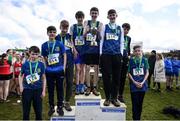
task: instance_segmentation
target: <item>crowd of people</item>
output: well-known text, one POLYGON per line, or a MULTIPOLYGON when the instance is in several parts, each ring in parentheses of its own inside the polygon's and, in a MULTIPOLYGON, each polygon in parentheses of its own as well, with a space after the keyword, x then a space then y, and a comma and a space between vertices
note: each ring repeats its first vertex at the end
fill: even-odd
POLYGON ((176 89, 180 89, 179 75, 180 73, 180 61, 178 55, 179 54, 176 54, 168 53, 165 58, 164 58, 163 54, 159 53, 155 53, 157 52, 154 50, 152 50, 151 54, 148 59, 150 69, 149 67, 148 87, 149 88, 151 88, 151 80, 153 80, 152 90, 153 89, 154 89, 159 92, 161 92, 161 88, 160 83, 166 83, 166 90, 168 91, 172 91, 173 89, 173 79, 175 82, 175 87, 176 89))
POLYGON ((68 20, 62 20, 60 23, 60 32, 58 35, 56 28, 52 26, 47 27, 48 40, 42 44, 41 49, 36 46, 31 46, 26 53, 21 54, 10 49, 5 53, 1 55, 0 64, 0 102, 10 102, 7 98, 10 94, 15 93, 18 97, 22 96, 23 118, 25 120, 29 120, 29 115, 32 101, 36 116, 36 120, 42 120, 42 99, 46 94, 46 85, 47 87, 49 107, 48 115, 51 116, 55 111, 55 105, 57 105, 57 112, 60 116, 64 115, 63 107, 68 111, 72 111, 70 100, 72 98, 73 88, 73 80, 75 85, 75 94, 78 95, 82 94, 89 96, 91 93, 96 96, 100 95, 97 87, 98 85, 98 74, 102 73, 103 86, 105 97, 104 106, 109 106, 111 102, 116 107, 120 107, 120 102, 125 103, 123 94, 126 77, 128 75, 130 82, 130 87, 132 104, 133 120, 140 120, 145 92, 149 89, 153 74, 153 88, 158 84, 158 91, 160 91, 160 82, 167 82, 167 90, 172 90, 172 78, 174 74, 176 78, 176 88, 179 88, 178 80, 179 74, 180 62, 175 55, 172 60, 168 57, 164 59, 162 55, 154 50, 152 51, 152 55, 147 59, 143 54, 142 47, 138 45, 134 45, 132 55, 130 49, 131 39, 128 35, 130 28, 130 24, 124 22, 123 26, 116 24, 117 13, 114 9, 110 9, 107 14, 107 18, 109 19, 109 23, 104 25, 99 21, 97 19, 99 12, 98 8, 92 7, 90 11, 91 20, 84 21, 85 14, 81 11, 77 11, 75 15, 77 22, 70 27, 68 20), (54 103, 54 90, 56 86, 57 98, 57 104, 54 103), (93 75, 91 79, 92 68, 93 70, 93 75))

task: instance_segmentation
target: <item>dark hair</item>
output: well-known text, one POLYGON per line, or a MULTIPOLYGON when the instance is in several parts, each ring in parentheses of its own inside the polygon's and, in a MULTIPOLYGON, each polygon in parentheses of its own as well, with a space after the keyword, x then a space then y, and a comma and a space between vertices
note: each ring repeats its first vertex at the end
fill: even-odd
POLYGON ((152 50, 151 53, 156 54, 156 51, 154 50, 152 50))
POLYGON ((8 54, 4 53, 1 55, 0 64, 1 65, 5 64, 4 63, 4 59, 7 55, 8 54))
POLYGON ((138 49, 136 48, 141 48, 141 46, 139 45, 135 45, 133 48, 133 50, 138 49))
POLYGON ((51 31, 57 31, 55 27, 56 26, 48 26, 47 29, 47 33, 51 31))
POLYGON ((169 53, 168 52, 167 57, 172 57, 172 55, 173 54, 169 53))
POLYGON ((111 8, 108 12, 108 16, 110 14, 116 13, 116 10, 112 9, 111 8))
POLYGON ((84 18, 85 16, 83 12, 81 11, 77 11, 75 15, 75 18, 84 18))
POLYGON ((13 49, 9 49, 5 52, 7 53, 11 50, 13 49))
POLYGON ((69 27, 69 22, 66 20, 62 20, 60 23, 60 27, 69 27))
POLYGON ((93 7, 90 9, 90 13, 91 11, 95 11, 99 12, 98 8, 97 7, 93 7))
POLYGON ((29 49, 29 53, 33 52, 36 53, 40 53, 40 49, 36 46, 31 46, 29 49))
POLYGON ((126 29, 130 30, 130 24, 128 23, 123 23, 122 27, 124 28, 128 28, 126 29))

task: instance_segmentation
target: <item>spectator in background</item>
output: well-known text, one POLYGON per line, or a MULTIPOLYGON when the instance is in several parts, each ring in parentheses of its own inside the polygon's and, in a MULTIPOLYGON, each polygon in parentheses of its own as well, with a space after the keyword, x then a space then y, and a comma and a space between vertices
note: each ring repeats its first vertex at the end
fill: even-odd
POLYGON ((172 61, 172 65, 173 71, 172 78, 175 78, 176 82, 176 89, 180 89, 179 87, 180 85, 178 81, 179 75, 180 71, 179 73, 180 69, 180 60, 178 60, 178 56, 176 55, 174 55, 172 61))
POLYGON ((148 59, 149 66, 149 70, 148 83, 148 88, 150 88, 151 82, 151 78, 154 72, 154 68, 156 60, 156 52, 157 51, 153 50, 152 49, 151 54, 148 59))
POLYGON ((173 82, 172 78, 173 70, 172 65, 171 54, 169 53, 165 59, 164 61, 165 63, 165 68, 166 82, 167 82, 166 85, 166 90, 168 91, 172 91, 172 86, 173 82))
MULTIPOLYGON (((14 63, 16 60, 15 54, 16 52, 11 49, 9 49, 6 51, 8 57, 8 61, 11 63, 10 70, 12 74, 13 72, 13 67, 14 63)), ((15 86, 16 86, 15 81, 14 75, 12 79, 11 78, 9 84, 10 82, 9 86, 9 95, 14 96, 12 95, 16 95, 15 86)))
POLYGON ((9 100, 7 100, 7 98, 9 90, 9 80, 12 79, 12 72, 10 71, 11 63, 9 59, 8 61, 8 57, 7 54, 3 53, 5 54, 2 54, 2 56, 0 60, 0 101, 3 102, 9 102, 9 100))
POLYGON ((26 53, 25 51, 22 55, 22 63, 25 63, 25 60, 26 62, 29 58, 29 54, 27 50, 26 53))
POLYGON ((161 91, 160 88, 160 83, 162 82, 166 82, 165 73, 165 67, 163 55, 159 53, 157 53, 156 56, 156 60, 154 70, 154 80, 153 87, 154 89, 157 83, 158 86, 157 91, 160 92, 161 91))
POLYGON ((20 96, 19 82, 19 75, 21 71, 22 63, 21 59, 21 55, 17 53, 16 56, 16 60, 14 64, 13 63, 14 71, 14 75, 15 81, 14 79, 15 83, 15 89, 18 96, 20 96))

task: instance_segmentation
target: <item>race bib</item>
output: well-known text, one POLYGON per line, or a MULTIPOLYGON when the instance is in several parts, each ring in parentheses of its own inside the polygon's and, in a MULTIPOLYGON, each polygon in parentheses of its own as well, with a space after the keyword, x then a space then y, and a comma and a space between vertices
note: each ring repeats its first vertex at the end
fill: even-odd
POLYGON ((48 65, 51 65, 59 63, 59 54, 58 53, 56 54, 52 54, 48 55, 48 65))
POLYGON ((84 45, 83 37, 82 36, 78 37, 78 35, 75 40, 75 45, 77 46, 84 45))
POLYGON ((72 48, 73 47, 72 43, 68 40, 65 40, 65 46, 69 48, 72 48))
POLYGON ((138 68, 140 69, 134 68, 133 71, 133 75, 136 76, 144 75, 144 72, 143 68, 138 68))
POLYGON ((114 34, 110 33, 106 33, 106 40, 118 40, 118 36, 114 34))
POLYGON ((36 74, 28 75, 26 77, 27 84, 32 84, 40 79, 40 75, 39 77, 38 73, 34 73, 36 74))
POLYGON ((93 34, 88 33, 86 36, 86 41, 93 41, 95 38, 91 35, 93 34))
POLYGON ((16 67, 15 70, 15 72, 20 72, 21 71, 21 67, 16 67))

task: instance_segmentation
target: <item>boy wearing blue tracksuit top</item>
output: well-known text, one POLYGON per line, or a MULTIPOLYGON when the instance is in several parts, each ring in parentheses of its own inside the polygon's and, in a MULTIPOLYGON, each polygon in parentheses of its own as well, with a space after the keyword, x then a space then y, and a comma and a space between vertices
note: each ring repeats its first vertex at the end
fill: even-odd
POLYGON ((172 77, 173 75, 173 79, 174 77, 176 81, 176 89, 179 89, 180 89, 179 86, 180 88, 180 85, 178 81, 179 81, 178 78, 179 80, 180 66, 180 60, 178 60, 178 55, 174 55, 172 61, 173 73, 172 77))
POLYGON ((84 54, 85 44, 83 34, 83 29, 84 31, 83 25, 83 21, 85 16, 83 12, 81 11, 77 11, 75 15, 76 21, 77 19, 77 24, 73 24, 70 29, 70 33, 72 37, 74 46, 74 53, 75 61, 74 59, 75 65, 76 74, 75 72, 76 78, 76 89, 75 93, 76 95, 80 94, 84 94, 84 85, 85 73, 85 69, 84 54))
POLYGON ((148 89, 147 80, 149 74, 148 69, 149 67, 148 62, 146 58, 142 56, 142 51, 141 46, 137 45, 133 47, 133 49, 134 57, 131 57, 129 63, 128 71, 128 75, 130 79, 130 88, 131 96, 132 106, 132 110, 133 116, 132 114, 133 120, 140 120, 142 109, 143 101, 145 93, 147 90, 148 89))
POLYGON ((172 63, 171 54, 168 54, 166 58, 164 59, 165 67, 166 82, 166 90, 168 91, 172 91, 173 81, 172 79, 173 71, 172 63))
POLYGON ((100 61, 102 72, 102 77, 104 86, 105 96, 106 98, 104 104, 105 106, 109 106, 111 101, 114 106, 120 106, 120 104, 117 100, 117 96, 119 87, 119 83, 121 70, 121 64, 124 42, 124 34, 123 30, 120 26, 115 23, 116 17, 117 19, 117 14, 115 10, 113 9, 112 9, 108 11, 108 19, 110 20, 109 24, 106 24, 101 34, 102 38, 100 45, 100 52, 101 58, 100 56, 100 61))
POLYGON ((70 99, 72 95, 73 78, 74 70, 74 64, 73 47, 74 47, 73 44, 71 36, 68 32, 69 24, 70 23, 66 20, 62 20, 60 23, 60 27, 61 33, 56 36, 56 40, 57 40, 63 43, 64 44, 67 56, 67 61, 65 74, 66 84, 65 91, 66 89, 64 106, 67 111, 71 111, 72 109, 70 105, 70 99))
POLYGON ((23 116, 23 120, 29 120, 29 116, 31 105, 32 101, 33 103, 33 107, 35 112, 36 118, 36 120, 42 120, 42 99, 45 95, 46 83, 45 70, 45 66, 43 62, 38 61, 38 57, 40 52, 39 48, 35 46, 33 46, 29 48, 30 55, 29 60, 25 62, 22 66, 20 80, 19 79, 20 92, 22 92, 22 98, 23 116))
POLYGON ((64 100, 63 93, 63 87, 64 73, 66 65, 66 54, 64 45, 60 42, 55 39, 56 35, 56 28, 53 26, 49 26, 47 29, 47 34, 49 37, 49 41, 46 42, 42 44, 41 51, 42 49, 42 55, 44 58, 46 65, 46 76, 47 80, 49 104, 50 108, 48 114, 50 117, 55 111, 54 106, 54 90, 56 84, 57 96, 57 113, 61 116, 65 115, 64 114, 63 109, 63 98, 64 100))

